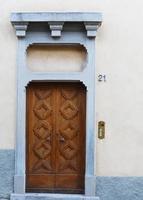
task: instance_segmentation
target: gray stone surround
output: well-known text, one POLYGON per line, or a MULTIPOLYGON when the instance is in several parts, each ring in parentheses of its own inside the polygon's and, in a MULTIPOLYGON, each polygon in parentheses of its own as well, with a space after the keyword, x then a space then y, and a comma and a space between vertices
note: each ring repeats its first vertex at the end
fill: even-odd
POLYGON ((14 182, 13 184, 14 168, 14 150, 0 150, 0 199, 5 199, 9 198, 11 192, 13 192, 13 186, 14 182))
MULTIPOLYGON (((96 191, 96 177, 95 172, 96 154, 95 137, 96 133, 94 124, 95 122, 95 61, 95 41, 97 30, 100 26, 102 22, 102 14, 94 12, 39 12, 35 12, 31 13, 27 12, 21 13, 11 13, 11 22, 15 29, 18 40, 17 61, 17 124, 15 164, 14 187, 14 193, 11 197, 16 200, 17 199, 16 195, 21 193, 21 197, 28 198, 26 192, 25 184, 26 180, 25 173, 25 153, 25 149, 26 117, 25 113, 26 107, 26 88, 29 82, 36 81, 48 82, 52 81, 65 82, 82 82, 86 88, 86 99, 87 97, 86 106, 86 150, 85 154, 86 159, 85 164, 85 194, 81 196, 70 195, 70 199, 89 199, 99 199, 95 197, 96 191), (27 50, 30 45, 40 45, 38 44, 49 45, 78 45, 83 46, 86 50, 88 58, 84 70, 77 72, 62 72, 58 71, 54 72, 33 72, 28 69, 27 64, 27 50)), ((48 199, 47 195, 43 194, 42 198, 48 199)), ((67 196, 63 195, 62 199, 67 199, 67 196)), ((35 198, 34 193, 32 198, 35 198)))
MULTIPOLYGON (((143 198, 143 177, 104 177, 98 176, 96 179, 96 190, 97 196, 99 196, 101 200, 142 200, 143 198)), ((0 150, 0 200, 2 200, 9 199, 10 195, 13 191, 13 187, 14 165, 14 150, 0 150)), ((31 198, 30 200, 34 200, 36 199, 41 200, 41 198, 39 197, 34 199, 31 198)), ((44 200, 43 198, 42 196, 42 200, 44 200)))

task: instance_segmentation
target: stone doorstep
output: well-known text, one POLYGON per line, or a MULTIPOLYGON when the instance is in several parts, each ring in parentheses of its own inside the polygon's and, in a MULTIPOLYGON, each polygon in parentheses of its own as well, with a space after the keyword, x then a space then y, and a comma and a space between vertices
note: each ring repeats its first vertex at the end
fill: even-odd
POLYGON ((95 196, 88 196, 82 195, 62 194, 45 194, 29 193, 31 194, 27 193, 25 194, 11 194, 10 199, 11 200, 100 200, 100 198, 95 196))
POLYGON ((8 200, 8 198, 0 198, 0 200, 8 200))

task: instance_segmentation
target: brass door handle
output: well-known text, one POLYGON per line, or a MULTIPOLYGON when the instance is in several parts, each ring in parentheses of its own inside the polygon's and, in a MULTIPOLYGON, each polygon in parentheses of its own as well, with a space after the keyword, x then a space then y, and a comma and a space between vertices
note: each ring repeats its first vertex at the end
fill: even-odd
POLYGON ((61 142, 65 142, 65 141, 64 137, 61 137, 59 141, 61 142))

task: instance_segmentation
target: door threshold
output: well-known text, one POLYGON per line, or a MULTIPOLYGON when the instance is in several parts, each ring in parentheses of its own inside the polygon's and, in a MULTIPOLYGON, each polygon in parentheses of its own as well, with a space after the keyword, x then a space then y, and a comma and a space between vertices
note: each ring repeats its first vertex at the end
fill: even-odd
POLYGON ((87 196, 79 194, 59 194, 43 193, 31 193, 19 194, 13 193, 12 195, 11 193, 10 200, 100 200, 100 198, 95 196, 87 196))

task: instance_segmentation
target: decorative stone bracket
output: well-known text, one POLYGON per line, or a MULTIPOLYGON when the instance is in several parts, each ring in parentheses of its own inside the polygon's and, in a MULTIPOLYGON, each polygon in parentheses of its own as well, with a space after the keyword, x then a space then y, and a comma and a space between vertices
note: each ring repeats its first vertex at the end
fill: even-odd
POLYGON ((51 32, 51 36, 54 37, 60 37, 61 36, 61 32, 63 28, 64 22, 51 22, 47 23, 49 24, 51 32))
POLYGON ((25 37, 26 35, 26 31, 28 26, 28 22, 17 22, 13 23, 13 24, 15 28, 17 37, 25 37))
POLYGON ((96 33, 99 27, 101 26, 101 22, 85 22, 84 25, 85 23, 85 27, 87 31, 87 36, 90 37, 96 37, 96 33))

